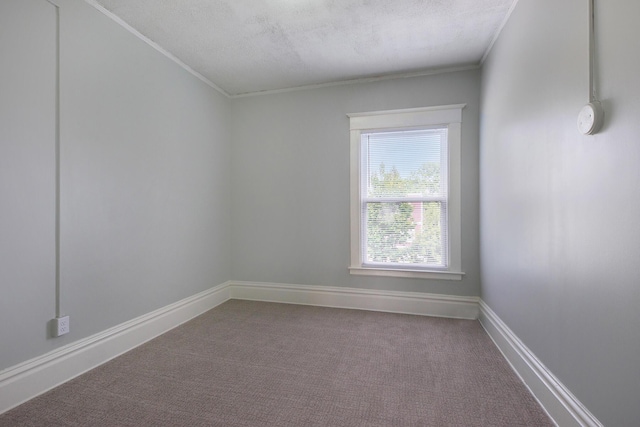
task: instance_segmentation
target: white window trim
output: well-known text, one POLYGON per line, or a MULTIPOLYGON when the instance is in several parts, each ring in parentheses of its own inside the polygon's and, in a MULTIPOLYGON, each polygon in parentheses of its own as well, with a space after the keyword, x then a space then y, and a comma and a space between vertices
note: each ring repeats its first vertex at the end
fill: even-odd
POLYGON ((461 192, 460 175, 460 162, 462 110, 467 104, 442 106, 348 114, 350 121, 350 236, 351 253, 350 274, 358 275, 453 280, 461 280, 464 275, 461 266, 461 215, 460 196, 461 192), (361 198, 360 167, 361 133, 365 131, 444 125, 448 128, 449 170, 448 224, 449 236, 448 249, 449 266, 447 270, 421 270, 369 267, 363 266, 361 246, 361 216, 360 202, 361 198))

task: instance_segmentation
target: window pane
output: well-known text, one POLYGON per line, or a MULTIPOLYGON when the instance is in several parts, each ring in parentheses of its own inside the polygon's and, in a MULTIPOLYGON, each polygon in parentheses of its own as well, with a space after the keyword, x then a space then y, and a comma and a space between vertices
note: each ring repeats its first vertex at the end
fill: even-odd
POLYGON ((443 225, 446 215, 446 203, 414 201, 398 203, 366 203, 366 245, 365 263, 382 263, 413 264, 417 266, 442 267, 447 266, 446 253, 446 229, 443 225))
POLYGON ((362 135, 363 172, 362 183, 366 186, 364 193, 369 197, 442 196, 447 195, 446 180, 446 129, 428 129, 420 130, 368 133, 362 135))

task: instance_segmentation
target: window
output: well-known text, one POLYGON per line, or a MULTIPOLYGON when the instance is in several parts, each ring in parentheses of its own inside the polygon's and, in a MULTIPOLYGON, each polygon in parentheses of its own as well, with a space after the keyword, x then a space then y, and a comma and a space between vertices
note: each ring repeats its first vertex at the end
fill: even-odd
POLYGON ((351 144, 351 261, 350 270, 351 274, 460 280, 464 274, 461 270, 460 219, 460 148, 462 105, 350 114, 351 144))

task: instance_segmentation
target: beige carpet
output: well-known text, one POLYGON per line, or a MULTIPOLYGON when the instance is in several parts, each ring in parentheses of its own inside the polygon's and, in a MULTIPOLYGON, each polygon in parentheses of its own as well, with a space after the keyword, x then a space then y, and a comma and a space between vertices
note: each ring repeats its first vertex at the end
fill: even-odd
POLYGON ((232 300, 120 357, 0 416, 0 426, 463 426, 550 426, 554 425, 513 372, 478 322, 351 310, 232 300))

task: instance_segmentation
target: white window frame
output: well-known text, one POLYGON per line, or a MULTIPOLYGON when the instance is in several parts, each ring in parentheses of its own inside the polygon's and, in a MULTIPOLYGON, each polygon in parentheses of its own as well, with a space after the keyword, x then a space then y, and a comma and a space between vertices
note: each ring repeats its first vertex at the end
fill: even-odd
POLYGON ((350 243, 351 246, 349 271, 352 275, 359 275, 454 280, 461 280, 464 275, 461 264, 460 158, 462 111, 466 104, 453 105, 347 114, 350 120, 350 243), (447 210, 448 232, 448 268, 443 270, 412 269, 410 264, 405 267, 382 268, 377 266, 366 266, 363 262, 362 235, 361 180, 361 134, 374 131, 395 130, 435 126, 447 127, 448 165, 448 206, 447 210))

